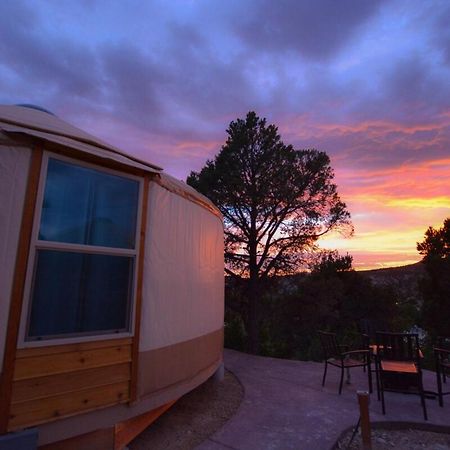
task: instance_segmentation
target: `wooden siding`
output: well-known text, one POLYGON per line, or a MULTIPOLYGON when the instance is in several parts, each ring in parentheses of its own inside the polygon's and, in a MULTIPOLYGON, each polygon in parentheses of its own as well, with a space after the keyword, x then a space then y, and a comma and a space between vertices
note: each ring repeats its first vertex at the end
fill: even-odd
POLYGON ((13 379, 11 405, 8 426, 9 431, 43 423, 80 413, 120 403, 129 402, 130 396, 132 338, 35 348, 17 349, 13 379))

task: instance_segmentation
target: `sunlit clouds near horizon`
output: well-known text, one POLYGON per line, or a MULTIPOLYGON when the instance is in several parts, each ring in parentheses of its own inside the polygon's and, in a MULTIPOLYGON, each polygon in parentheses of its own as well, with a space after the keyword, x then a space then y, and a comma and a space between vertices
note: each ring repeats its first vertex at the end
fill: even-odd
POLYGON ((18 1, 0 3, 0 104, 33 103, 127 151, 161 166, 173 175, 184 180, 191 170, 198 170, 221 149, 229 122, 252 110, 278 126, 283 140, 299 148, 317 148, 330 154, 339 193, 348 206, 356 230, 352 239, 332 235, 321 241, 321 246, 352 254, 356 269, 396 266, 419 261, 416 245, 429 225, 440 226, 450 212, 450 1, 394 0, 390 1, 356 0, 287 1, 255 0, 142 1, 110 2, 106 0, 60 1, 18 1))

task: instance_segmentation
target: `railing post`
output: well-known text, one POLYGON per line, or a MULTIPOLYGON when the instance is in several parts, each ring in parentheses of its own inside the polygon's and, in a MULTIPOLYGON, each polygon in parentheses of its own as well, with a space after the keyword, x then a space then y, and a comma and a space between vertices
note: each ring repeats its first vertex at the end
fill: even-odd
POLYGON ((369 393, 366 391, 357 391, 358 400, 360 412, 361 435, 362 439, 363 449, 366 450, 372 450, 371 439, 371 433, 369 411, 369 393))

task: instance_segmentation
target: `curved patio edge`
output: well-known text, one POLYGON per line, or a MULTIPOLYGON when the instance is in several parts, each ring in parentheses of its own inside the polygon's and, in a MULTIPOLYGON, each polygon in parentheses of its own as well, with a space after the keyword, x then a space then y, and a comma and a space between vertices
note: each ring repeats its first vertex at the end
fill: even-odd
MULTIPOLYGON (((240 406, 235 415, 219 430, 196 449, 203 450, 218 450, 222 449, 247 450, 276 449, 285 450, 293 449, 320 450, 334 448, 338 438, 346 431, 354 427, 359 417, 359 412, 356 391, 367 388, 367 375, 361 370, 353 369, 351 385, 344 385, 343 394, 338 396, 339 371, 329 370, 325 387, 320 386, 323 369, 322 363, 287 360, 250 355, 232 350, 225 350, 224 357, 226 368, 232 372, 244 387, 244 397, 240 406)), ((424 422, 419 397, 410 395, 386 393, 386 416, 381 414, 381 402, 376 401, 376 393, 371 396, 370 409, 371 422, 374 428, 414 425, 429 431, 450 429, 448 425, 448 414, 450 403, 441 408, 435 400, 426 400, 429 413, 429 422, 424 422)), ((425 385, 434 389, 434 374, 428 371, 424 376, 425 385)))

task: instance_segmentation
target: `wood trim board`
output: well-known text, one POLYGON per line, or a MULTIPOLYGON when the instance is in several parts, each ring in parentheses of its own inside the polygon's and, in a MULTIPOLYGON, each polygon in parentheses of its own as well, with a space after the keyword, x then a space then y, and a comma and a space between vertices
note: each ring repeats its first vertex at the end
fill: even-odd
POLYGON ((130 401, 134 403, 137 399, 138 367, 139 353, 140 328, 143 290, 143 276, 144 266, 145 244, 147 222, 147 218, 149 195, 149 190, 150 178, 147 174, 144 179, 144 185, 142 202, 140 234, 138 262, 137 287, 135 306, 134 336, 132 345, 131 366, 130 401))
POLYGON ((0 383, 0 434, 5 433, 7 428, 12 392, 12 386, 17 342, 22 306, 26 272, 27 268, 34 215, 43 155, 43 150, 40 145, 32 151, 23 211, 18 248, 13 281, 5 346, 4 360, 0 383))

